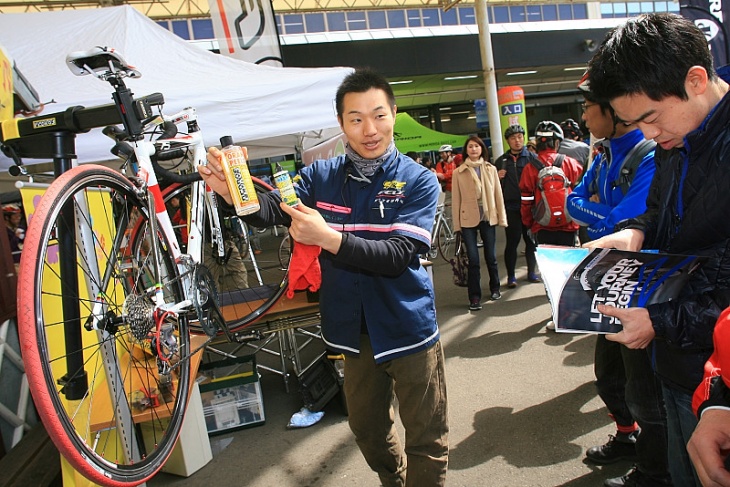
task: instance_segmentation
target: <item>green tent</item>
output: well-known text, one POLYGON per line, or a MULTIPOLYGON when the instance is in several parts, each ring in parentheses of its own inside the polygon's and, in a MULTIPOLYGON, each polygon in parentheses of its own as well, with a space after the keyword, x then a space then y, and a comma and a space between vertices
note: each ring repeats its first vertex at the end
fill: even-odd
POLYGON ((467 136, 462 136, 442 133, 423 126, 406 113, 397 113, 395 122, 394 133, 395 144, 398 150, 402 153, 413 151, 418 152, 437 151, 441 145, 448 144, 453 146, 455 150, 460 149, 466 141, 467 136))

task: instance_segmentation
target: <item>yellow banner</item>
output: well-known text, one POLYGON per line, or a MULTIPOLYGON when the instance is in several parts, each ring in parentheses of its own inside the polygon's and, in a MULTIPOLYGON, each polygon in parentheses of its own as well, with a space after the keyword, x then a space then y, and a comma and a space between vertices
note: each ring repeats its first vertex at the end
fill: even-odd
POLYGON ((0 46, 0 121, 11 119, 14 117, 13 90, 13 81, 12 62, 6 54, 4 50, 0 46))

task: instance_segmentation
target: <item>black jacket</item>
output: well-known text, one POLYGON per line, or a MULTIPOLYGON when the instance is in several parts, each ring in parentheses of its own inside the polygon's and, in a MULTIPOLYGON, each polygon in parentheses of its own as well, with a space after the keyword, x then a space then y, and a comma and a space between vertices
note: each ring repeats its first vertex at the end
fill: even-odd
POLYGON ((525 147, 523 147, 522 151, 517 158, 512 154, 510 150, 506 152, 495 161, 495 165, 498 171, 503 169, 507 170, 504 178, 500 179, 505 207, 507 210, 520 211, 521 205, 521 194, 519 184, 523 168, 528 164, 530 159, 537 159, 537 156, 525 147))
POLYGON ((664 150, 657 146, 655 158, 657 168, 648 196, 646 213, 628 223, 625 227, 641 229, 645 234, 643 247, 670 253, 704 255, 709 260, 691 276, 680 297, 674 301, 651 305, 648 309, 656 335, 653 345, 653 354, 657 375, 666 384, 691 394, 703 378, 703 366, 713 351, 712 336, 714 326, 721 312, 730 305, 730 197, 730 93, 716 106, 699 129, 687 135, 683 149, 664 150))

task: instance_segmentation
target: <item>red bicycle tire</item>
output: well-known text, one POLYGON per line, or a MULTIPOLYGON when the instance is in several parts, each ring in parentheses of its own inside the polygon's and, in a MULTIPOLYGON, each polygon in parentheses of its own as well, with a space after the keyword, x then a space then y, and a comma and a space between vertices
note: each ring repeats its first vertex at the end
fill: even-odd
MULTIPOLYGON (((147 481, 160 470, 172 451, 172 446, 148 466, 149 472, 136 475, 133 480, 120 480, 96 465, 101 459, 87 459, 79 450, 63 424, 49 389, 48 378, 45 373, 42 357, 47 357, 48 351, 44 349, 44 340, 39 336, 37 328, 44 319, 36 314, 37 263, 45 258, 42 254, 45 244, 44 237, 49 216, 62 198, 68 193, 75 180, 86 172, 99 171, 117 179, 124 177, 115 171, 106 167, 92 164, 86 164, 70 170, 63 174, 47 189, 30 219, 19 269, 17 305, 19 340, 30 390, 39 416, 53 442, 72 467, 88 479, 100 485, 112 487, 123 487, 137 485, 147 481)), ((185 403, 177 421, 181 424, 189 393, 185 392, 181 394, 185 403)), ((179 423, 175 428, 177 431, 172 439, 172 445, 176 442, 180 427, 179 423)))

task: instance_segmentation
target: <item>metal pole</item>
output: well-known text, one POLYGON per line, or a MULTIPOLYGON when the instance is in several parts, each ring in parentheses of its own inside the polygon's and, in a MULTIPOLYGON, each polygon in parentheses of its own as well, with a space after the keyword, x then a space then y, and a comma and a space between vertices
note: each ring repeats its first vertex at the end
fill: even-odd
POLYGON ((476 17, 479 33, 480 48, 483 73, 487 103, 487 108, 490 132, 493 160, 500 156, 504 153, 500 121, 500 117, 497 93, 497 89, 491 39, 488 17, 486 0, 475 0, 476 13, 476 17))

